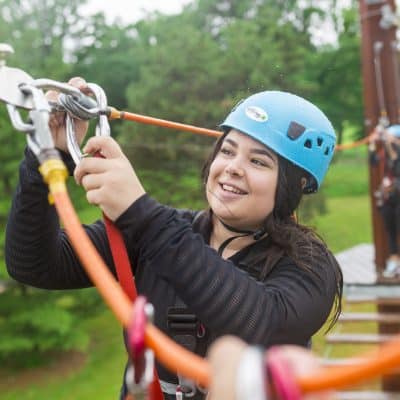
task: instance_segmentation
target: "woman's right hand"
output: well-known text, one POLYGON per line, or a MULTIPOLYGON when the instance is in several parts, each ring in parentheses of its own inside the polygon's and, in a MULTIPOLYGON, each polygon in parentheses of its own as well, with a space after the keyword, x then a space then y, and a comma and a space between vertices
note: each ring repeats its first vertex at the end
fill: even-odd
MULTIPOLYGON (((66 133, 66 113, 62 111, 57 111, 50 114, 49 125, 53 138, 55 147, 60 150, 68 152, 66 133)), ((88 130, 88 121, 78 120, 80 119, 74 119, 75 130, 77 143, 81 144, 88 130)), ((79 77, 74 77, 69 80, 68 84, 79 89, 85 94, 89 94, 89 89, 85 80, 79 77)), ((59 92, 51 90, 46 93, 46 98, 50 101, 57 102, 59 94, 59 92)))

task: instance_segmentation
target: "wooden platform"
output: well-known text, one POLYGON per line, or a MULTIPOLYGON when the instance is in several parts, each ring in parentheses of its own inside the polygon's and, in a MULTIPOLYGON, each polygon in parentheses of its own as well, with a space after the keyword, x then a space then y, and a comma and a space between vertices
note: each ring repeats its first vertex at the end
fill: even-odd
POLYGON ((335 343, 342 344, 376 344, 374 345, 382 344, 394 338, 395 335, 385 334, 379 334, 357 333, 334 333, 326 335, 326 342, 331 344, 335 343))
POLYGON ((375 269, 374 256, 375 258, 374 248, 372 244, 360 244, 344 251, 340 252, 335 255, 342 269, 344 281, 345 284, 365 284, 372 285, 377 283, 377 276, 375 269))
MULTIPOLYGON (((337 254, 336 257, 342 269, 344 281, 343 311, 334 330, 325 337, 327 346, 321 363, 327 367, 354 364, 356 364, 362 360, 353 358, 345 360, 333 358, 333 347, 345 345, 354 347, 358 345, 371 345, 377 348, 383 343, 393 338, 394 334, 399 331, 400 321, 400 277, 385 279, 381 274, 376 272, 374 248, 372 244, 360 244, 337 254), (375 312, 360 312, 360 310, 375 310, 375 307, 358 307, 357 304, 366 304, 377 305, 375 312), (363 332, 364 322, 368 322, 373 329, 368 332, 363 332), (385 329, 375 331, 376 324, 385 329)), ((337 392, 336 398, 343 400, 400 400, 399 374, 400 370, 396 368, 381 379, 383 391, 375 391, 375 385, 358 388, 337 392), (366 390, 370 386, 374 390, 366 390)))
POLYGON ((374 312, 369 313, 363 312, 364 313, 356 312, 346 312, 341 314, 338 321, 343 323, 350 322, 348 323, 357 322, 374 322, 384 324, 400 324, 400 315, 392 313, 380 313, 374 312))
POLYGON ((365 287, 355 286, 345 287, 345 304, 360 304, 371 303, 376 305, 395 306, 400 306, 400 288, 391 286, 381 285, 374 285, 376 286, 365 287))
POLYGON ((344 281, 345 285, 373 285, 377 284, 398 285, 400 284, 400 277, 386 278, 380 273, 376 273, 375 262, 375 252, 373 244, 363 243, 338 253, 335 255, 342 269, 344 281))
POLYGON ((371 391, 360 391, 356 392, 337 392, 334 397, 338 400, 400 400, 400 395, 397 393, 383 392, 371 391))

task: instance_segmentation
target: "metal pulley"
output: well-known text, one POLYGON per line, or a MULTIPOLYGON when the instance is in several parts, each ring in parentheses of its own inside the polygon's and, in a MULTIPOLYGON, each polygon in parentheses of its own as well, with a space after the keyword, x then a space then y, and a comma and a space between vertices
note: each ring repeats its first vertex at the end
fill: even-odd
POLYGON ((7 57, 14 53, 13 47, 5 43, 0 43, 0 100, 8 104, 21 108, 30 110, 34 107, 31 99, 23 94, 20 89, 20 85, 32 82, 33 78, 22 70, 5 66, 7 57))
POLYGON ((28 145, 37 157, 45 150, 54 149, 54 144, 51 132, 48 126, 49 116, 52 112, 59 111, 66 112, 66 130, 68 150, 77 165, 83 156, 76 138, 75 132, 74 119, 81 119, 86 120, 98 118, 96 129, 96 136, 110 136, 110 128, 107 116, 108 111, 107 98, 102 88, 96 84, 89 82, 88 87, 93 97, 87 96, 74 86, 48 79, 35 79, 22 70, 6 66, 6 58, 15 52, 9 44, 0 44, 0 101, 6 103, 11 122, 16 129, 27 134, 28 145), (53 90, 59 92, 59 100, 55 102, 47 100, 44 91, 53 90), (18 109, 29 110, 29 122, 24 122, 18 109))

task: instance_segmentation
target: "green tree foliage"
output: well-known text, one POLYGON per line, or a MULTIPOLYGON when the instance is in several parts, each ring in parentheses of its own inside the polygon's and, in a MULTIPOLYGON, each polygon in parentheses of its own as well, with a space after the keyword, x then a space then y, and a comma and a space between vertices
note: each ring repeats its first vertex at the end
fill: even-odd
POLYGON ((363 111, 361 69, 360 34, 358 15, 357 2, 353 1, 353 8, 337 10, 337 15, 333 14, 336 24, 340 24, 338 31, 338 41, 336 45, 325 46, 314 54, 308 56, 308 76, 317 86, 318 90, 314 93, 316 101, 329 116, 339 136, 338 141, 341 142, 341 133, 350 125, 354 131, 354 140, 363 136, 363 111))
MULTIPOLYGON (((258 91, 270 89, 287 90, 309 98, 323 109, 331 118, 339 134, 347 126, 360 126, 362 113, 360 70, 359 31, 357 16, 357 3, 344 10, 333 1, 306 1, 301 3, 294 1, 261 1, 257 0, 216 2, 211 0, 198 0, 188 7, 179 16, 161 17, 142 21, 136 25, 137 33, 135 43, 140 70, 131 82, 127 92, 128 109, 140 113, 211 128, 215 128, 238 100, 258 91), (330 25, 331 35, 337 35, 338 43, 322 46, 315 43, 313 32, 324 29, 330 25)), ((183 144, 194 145, 203 143, 205 139, 184 133, 170 133, 157 127, 125 124, 120 141, 137 149, 130 152, 137 166, 145 146, 146 160, 158 159, 159 164, 176 162, 177 153, 183 144), (153 149, 153 157, 149 157, 148 145, 153 149)), ((323 196, 313 196, 313 200, 305 201, 303 214, 309 219, 312 213, 325 210, 323 196)))
POLYGON ((31 75, 36 78, 44 76, 55 79, 62 80, 70 74, 70 65, 64 62, 68 56, 67 49, 71 41, 80 37, 83 31, 87 27, 86 22, 78 12, 78 7, 86 1, 73 0, 2 0, 0 16, 2 41, 12 44, 15 50, 13 60, 18 67, 26 70, 31 75))
MULTIPOLYGON (((332 118, 339 131, 345 119, 358 124, 361 110, 359 68, 359 35, 355 8, 346 11, 344 24, 333 24, 339 39, 338 45, 319 47, 313 43, 312 30, 314 21, 318 19, 321 30, 328 21, 338 22, 339 16, 328 13, 323 5, 329 5, 330 1, 315 2, 311 1, 303 2, 301 7, 296 1, 232 1, 217 2, 209 0, 201 0, 194 3, 179 16, 161 17, 140 22, 137 26, 137 36, 135 42, 140 70, 132 80, 127 93, 129 110, 213 128, 220 122, 237 100, 256 91, 271 89, 289 90, 311 99, 322 107, 332 118), (351 81, 353 89, 351 96, 343 96, 343 92, 347 92, 351 81), (346 85, 337 85, 344 76, 346 85), (346 107, 337 106, 345 101, 346 107)), ((194 137, 188 138, 187 134, 168 135, 168 139, 158 128, 129 125, 125 129, 122 141, 129 142, 158 141, 199 141, 194 137)))
POLYGON ((139 66, 139 55, 136 41, 137 31, 135 27, 131 26, 107 25, 102 14, 97 14, 91 19, 93 24, 93 30, 87 32, 87 36, 77 44, 74 56, 73 75, 82 76, 89 82, 95 82, 106 89, 107 93, 108 103, 116 108, 123 109, 127 107, 126 96, 126 86, 133 80, 137 79, 139 66))
MULTIPOLYGON (((96 311, 99 303, 97 294, 87 290, 73 295, 64 293, 52 293, 47 291, 33 290, 21 285, 10 283, 7 290, 0 294, 0 328, 2 340, 0 346, 0 358, 3 362, 16 361, 21 364, 30 362, 31 358, 37 358, 51 350, 64 350, 72 348, 83 348, 87 341, 86 334, 80 329, 79 320, 96 311), (79 308, 79 301, 86 312, 85 316, 79 308)), ((71 75, 72 64, 67 62, 71 51, 69 45, 81 35, 82 29, 90 26, 90 21, 82 20, 77 11, 81 1, 71 0, 45 0, 35 1, 1 0, 0 5, 0 41, 11 44, 14 48, 16 54, 7 61, 7 65, 23 69, 34 78, 44 77, 64 81, 71 75)), ((0 266, 4 266, 3 255, 4 230, 8 209, 17 178, 19 162, 22 158, 26 140, 23 134, 11 127, 6 109, 3 105, 0 109, 0 189, 2 194, 0 198, 0 266)), ((6 279, 4 268, 0 268, 0 281, 6 279)))
MULTIPOLYGON (((21 68, 34 78, 45 77, 63 81, 70 75, 71 65, 65 62, 67 42, 80 33, 82 25, 79 29, 80 19, 77 9, 82 2, 75 0, 43 0, 30 1, 16 0, 0 0, 0 41, 11 44, 16 52, 6 61, 9 66, 21 68)), ((5 107, 1 106, 0 111, 0 157, 2 164, 0 171, 0 189, 4 195, 0 201, 0 225, 4 224, 5 214, 4 210, 14 188, 17 174, 17 165, 23 154, 22 150, 25 145, 24 135, 18 132, 11 126, 5 107)))
POLYGON ((34 289, 21 285, 17 285, 0 295, 0 329, 2 339, 0 343, 0 360, 8 365, 19 366, 27 366, 33 363, 43 362, 44 356, 50 352, 59 352, 72 349, 84 350, 88 343, 88 336, 80 327, 80 321, 93 315, 99 307, 98 296, 93 290, 80 291, 52 292, 34 289))

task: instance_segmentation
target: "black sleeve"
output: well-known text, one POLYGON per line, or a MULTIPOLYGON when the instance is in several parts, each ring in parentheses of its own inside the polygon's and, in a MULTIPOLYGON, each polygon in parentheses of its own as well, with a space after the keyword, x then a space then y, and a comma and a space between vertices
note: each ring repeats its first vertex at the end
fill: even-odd
POLYGON ((299 268, 288 259, 282 259, 264 283, 257 281, 235 266, 231 261, 222 259, 212 248, 206 245, 201 235, 194 233, 190 224, 182 219, 173 209, 160 205, 145 194, 131 206, 116 222, 123 233, 127 242, 134 244, 139 252, 139 263, 144 268, 149 268, 172 285, 185 303, 215 335, 234 334, 249 342, 266 346, 279 343, 304 344, 322 325, 328 316, 334 300, 336 279, 333 270, 325 266, 314 266, 314 273, 299 268))
MULTIPOLYGON (((6 227, 5 258, 8 272, 15 279, 23 283, 42 288, 51 289, 67 289, 87 287, 92 285, 77 258, 64 230, 60 228, 59 220, 55 208, 48 203, 48 190, 38 170, 38 164, 35 157, 31 151, 27 149, 25 158, 20 167, 20 180, 14 196, 6 227)), ((85 226, 85 230, 107 264, 114 268, 112 262, 104 225, 100 221, 91 225, 85 226)), ((73 168, 69 159, 65 156, 69 169, 73 168)))

